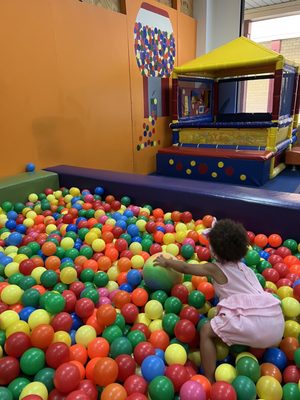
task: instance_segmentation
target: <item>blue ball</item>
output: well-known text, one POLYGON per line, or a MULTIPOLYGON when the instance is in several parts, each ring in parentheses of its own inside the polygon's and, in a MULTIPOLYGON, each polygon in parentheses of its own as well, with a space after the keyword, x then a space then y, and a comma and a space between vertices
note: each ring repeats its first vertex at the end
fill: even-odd
POLYGON ((69 334, 71 338, 71 343, 72 345, 76 344, 75 336, 76 334, 76 330, 71 330, 69 333, 69 334))
POLYGON ((115 225, 116 227, 120 227, 121 229, 125 230, 127 226, 126 222, 123 220, 118 220, 115 225))
POLYGON ((166 232, 166 229, 165 228, 161 226, 157 226, 156 229, 158 231, 160 231, 164 233, 166 232))
POLYGON ((8 256, 4 256, 2 257, 1 258, 1 264, 3 264, 5 266, 13 261, 14 260, 10 257, 8 256))
POLYGON ((26 165, 26 169, 25 167, 26 172, 33 172, 35 169, 35 165, 33 163, 29 163, 27 164, 26 165))
POLYGON ((73 323, 71 327, 71 330, 76 330, 74 331, 78 330, 79 327, 83 325, 83 323, 79 316, 74 312, 70 314, 73 320, 73 323))
POLYGON ((100 196, 103 195, 104 191, 104 188, 99 186, 100 187, 96 187, 94 192, 96 192, 94 193, 100 196))
POLYGON ((18 224, 15 230, 19 233, 24 234, 25 234, 25 233, 27 229, 25 225, 21 224, 19 226, 18 224))
POLYGON ((156 355, 152 355, 147 357, 143 360, 141 367, 141 371, 143 376, 148 382, 152 381, 155 377, 164 375, 164 374, 166 367, 163 360, 158 356, 156 355))
POLYGON ((130 224, 127 228, 127 230, 128 234, 132 237, 139 236, 139 228, 134 224, 130 224))
POLYGON ((11 219, 12 220, 7 220, 5 224, 5 227, 10 230, 11 230, 15 229, 17 225, 16 221, 11 219))
POLYGON ((156 348, 155 351, 155 355, 159 357, 160 358, 165 362, 165 354, 163 350, 158 348, 156 348))
POLYGON ((295 280, 292 287, 294 288, 295 287, 300 284, 300 279, 296 279, 298 280, 295 280))
POLYGON ((16 220, 16 219, 18 216, 18 214, 14 211, 9 211, 7 214, 7 218, 10 220, 16 220))
POLYGON ((134 217, 132 216, 134 215, 133 212, 130 210, 124 210, 126 211, 122 214, 125 216, 128 218, 134 217))
POLYGON ((23 236, 20 234, 22 233, 14 232, 10 234, 5 241, 5 242, 7 245, 18 246, 22 241, 23 236))
POLYGON ((119 289, 122 290, 127 291, 125 292, 131 293, 133 291, 133 287, 128 283, 124 283, 120 285, 119 289))
POLYGON ((36 308, 29 306, 25 307, 19 312, 19 318, 22 320, 27 322, 32 312, 36 310, 36 308))
POLYGON ((139 271, 134 269, 132 269, 128 271, 127 276, 127 281, 131 286, 135 287, 140 284, 140 283, 142 279, 141 275, 139 271))
POLYGON ((278 348, 268 348, 264 354, 263 359, 264 364, 265 363, 271 363, 273 364, 282 371, 286 368, 288 361, 286 356, 284 352, 278 348))

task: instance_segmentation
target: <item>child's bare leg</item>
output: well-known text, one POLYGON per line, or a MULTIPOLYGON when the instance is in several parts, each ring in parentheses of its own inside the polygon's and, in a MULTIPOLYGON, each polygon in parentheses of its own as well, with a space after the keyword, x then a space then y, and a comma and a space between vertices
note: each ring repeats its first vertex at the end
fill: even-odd
POLYGON ((200 334, 200 349, 202 366, 204 370, 205 375, 211 383, 215 383, 215 376, 214 376, 216 365, 216 348, 213 339, 217 337, 217 336, 212 329, 209 322, 202 326, 200 334))

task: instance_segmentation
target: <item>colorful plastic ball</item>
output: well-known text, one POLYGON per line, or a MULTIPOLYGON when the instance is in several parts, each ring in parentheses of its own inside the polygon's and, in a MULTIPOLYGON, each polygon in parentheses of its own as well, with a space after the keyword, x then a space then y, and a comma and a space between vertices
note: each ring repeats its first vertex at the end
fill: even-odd
POLYGON ((256 385, 257 393, 259 397, 265 400, 281 400, 283 395, 283 391, 281 386, 279 382, 273 377, 269 376, 262 376, 258 381, 256 385))
POLYGON ((7 385, 16 378, 17 378, 20 372, 20 367, 19 362, 16 357, 7 356, 0 359, 0 385, 7 385))
POLYGON ((116 311, 113 306, 112 306, 108 304, 104 304, 100 306, 97 311, 97 318, 100 324, 104 326, 108 326, 113 324, 115 322, 116 318, 116 311))
POLYGON ((283 382, 286 383, 298 383, 300 379, 300 372, 299 368, 295 365, 289 365, 283 372, 283 382))
POLYGON ((171 344, 166 348, 165 353, 165 359, 167 364, 170 365, 176 364, 183 365, 186 363, 187 359, 187 354, 183 346, 182 346, 178 344, 171 344))
POLYGON ((20 395, 19 399, 22 400, 30 400, 30 399, 34 400, 34 397, 30 397, 35 395, 38 398, 43 400, 47 400, 48 398, 48 391, 46 387, 43 383, 34 381, 25 386, 20 395))
POLYGON ((282 379, 282 375, 280 370, 273 364, 269 363, 264 363, 260 365, 261 376, 271 376, 273 377, 281 383, 282 379))
POLYGON ((57 389, 62 393, 69 393, 77 388, 79 384, 80 378, 80 372, 77 366, 75 365, 71 362, 67 362, 60 365, 56 370, 54 376, 54 384, 57 389))
POLYGON ((167 367, 165 371, 165 376, 169 378, 172 382, 174 387, 175 392, 179 392, 179 391, 181 387, 185 382, 189 380, 189 376, 184 366, 179 364, 172 364, 167 367))
POLYGON ((118 376, 118 365, 114 359, 107 357, 103 357, 99 359, 95 365, 93 373, 93 378, 95 383, 100 386, 106 386, 116 381, 118 376))
POLYGON ((164 330, 160 329, 152 332, 151 333, 149 340, 150 343, 156 348, 158 348, 164 350, 167 348, 170 342, 170 339, 168 335, 164 330))
POLYGON ((85 347, 87 348, 88 344, 94 339, 95 339, 97 335, 95 329, 91 326, 87 325, 83 325, 78 329, 76 333, 75 338, 77 344, 81 344, 85 347))
POLYGON ((146 337, 144 333, 140 330, 136 329, 137 330, 132 330, 128 333, 127 337, 131 344, 133 348, 134 349, 139 343, 144 342, 146 341, 146 337))
MULTIPOLYGON (((8 389, 11 394, 12 395, 11 400, 18 400, 21 393, 25 386, 29 384, 30 383, 29 379, 28 379, 24 377, 19 377, 10 382, 12 383, 8 384, 8 389)), ((1 396, 2 394, 0 390, 0 392, 0 398, 2 398, 1 396)), ((4 399, 5 400, 5 396, 4 399)))
POLYGON ((98 392, 95 385, 94 384, 91 380, 86 379, 82 380, 81 380, 77 389, 87 394, 89 398, 89 400, 97 400, 98 398, 98 392))
POLYGON ((118 337, 113 340, 110 347, 110 351, 111 357, 115 359, 118 356, 122 354, 131 354, 133 349, 132 346, 132 345, 128 338, 126 337, 120 336, 122 337, 118 337))
POLYGON ((192 380, 188 380, 181 386, 180 393, 180 399, 183 400, 204 400, 206 399, 206 395, 203 386, 197 382, 192 380))
POLYGON ((142 375, 148 382, 152 381, 154 378, 164 374, 166 368, 164 362, 159 357, 154 355, 150 355, 144 359, 141 365, 141 369, 142 375))
POLYGON ((12 357, 19 358, 31 345, 30 337, 24 333, 22 332, 16 332, 8 337, 5 343, 5 351, 7 355, 12 357))
POLYGON ((237 400, 237 396, 233 386, 226 382, 220 381, 221 382, 217 382, 212 385, 211 394, 211 400, 237 400))
POLYGON ((233 380, 232 385, 235 390, 237 395, 237 399, 250 400, 255 400, 256 398, 256 387, 253 381, 247 376, 239 375, 241 376, 238 376, 233 380))
POLYGON ((242 357, 236 364, 236 370, 238 375, 240 375, 245 376, 249 378, 255 383, 256 383, 260 376, 260 368, 258 362, 249 357, 242 357))
POLYGON ((15 285, 12 284, 5 287, 1 292, 1 299, 5 304, 12 305, 19 303, 23 294, 23 291, 19 286, 15 285))
POLYGON ((23 373, 29 375, 34 375, 45 366, 45 353, 40 349, 32 347, 24 352, 21 357, 20 360, 20 367, 23 373))
POLYGON ((11 392, 8 388, 4 387, 0 387, 0 398, 3 400, 14 400, 13 396, 11 392))
POLYGON ((27 163, 25 167, 25 171, 28 172, 34 172, 35 168, 36 168, 35 165, 36 164, 31 163, 27 163))
POLYGON ((264 354, 263 358, 263 362, 267 363, 271 363, 273 364, 282 371, 287 365, 287 358, 283 351, 278 348, 268 348, 264 354))
POLYGON ((30 339, 33 346, 44 350, 45 349, 51 344, 54 337, 54 330, 52 326, 47 324, 42 324, 35 327, 34 327, 31 333, 30 339))
POLYGON ((228 383, 232 383, 232 381, 236 378, 237 374, 236 370, 235 369, 232 365, 225 363, 218 366, 215 371, 215 377, 216 381, 223 381, 228 383))
POLYGON ((70 359, 70 353, 69 348, 66 344, 61 342, 56 342, 58 343, 52 343, 48 348, 46 352, 46 361, 48 366, 55 369, 60 365, 69 361, 70 359))
POLYGON ((163 312, 163 308, 161 303, 159 301, 155 300, 149 300, 145 306, 145 313, 148 318, 153 320, 161 318, 163 312))
POLYGON ((197 290, 194 290, 190 292, 188 296, 188 304, 198 309, 203 307, 205 303, 205 295, 201 292, 197 290))
POLYGON ((140 342, 134 349, 134 358, 137 363, 137 364, 141 365, 144 359, 149 356, 151 355, 155 355, 155 349, 153 345, 151 343, 147 342, 140 342))
POLYGON ((164 376, 157 376, 150 382, 148 390, 149 390, 149 394, 153 400, 158 400, 162 398, 168 400, 172 400, 174 397, 174 389, 171 380, 164 376))
POLYGON ((142 377, 138 375, 134 374, 133 374, 126 379, 124 383, 124 387, 129 396, 135 394, 141 394, 141 395, 146 393, 148 384, 146 380, 142 377))
POLYGON ((177 322, 175 326, 174 331, 176 338, 184 343, 188 343, 192 341, 194 338, 196 334, 196 329, 193 323, 189 320, 185 319, 181 319, 181 320, 177 322))
POLYGON ((281 302, 282 310, 284 314, 285 317, 290 318, 296 318, 300 313, 300 304, 297 299, 295 299, 291 297, 285 297, 281 302))
POLYGON ((181 310, 183 305, 181 300, 175 296, 171 296, 165 301, 164 306, 164 308, 166 313, 170 313, 179 314, 181 310))
POLYGON ((127 395, 126 391, 123 387, 123 386, 117 383, 112 383, 105 387, 101 395, 101 400, 123 400, 127 399, 127 395))
POLYGON ((184 285, 180 284, 176 284, 176 285, 172 287, 171 294, 172 297, 176 297, 184 304, 186 304, 188 302, 188 298, 189 292, 187 288, 184 285))
POLYGON ((119 354, 121 355, 117 356, 115 360, 118 366, 118 376, 117 380, 123 383, 127 378, 135 373, 136 369, 136 363, 132 356, 128 354, 119 354))

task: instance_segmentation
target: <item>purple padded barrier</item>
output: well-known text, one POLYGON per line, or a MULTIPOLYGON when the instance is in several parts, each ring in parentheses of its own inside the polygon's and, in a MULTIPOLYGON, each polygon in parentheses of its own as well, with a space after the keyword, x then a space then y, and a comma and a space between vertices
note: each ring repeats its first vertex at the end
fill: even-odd
POLYGON ((75 186, 82 189, 86 188, 92 190, 98 186, 102 186, 108 194, 112 194, 118 198, 128 195, 136 205, 150 204, 154 207, 162 207, 165 212, 175 210, 192 212, 194 218, 200 218, 207 214, 214 214, 218 219, 228 217, 242 222, 248 230, 264 234, 279 233, 285 238, 293 238, 300 241, 300 195, 249 188, 216 183, 195 181, 158 176, 148 176, 76 167, 64 165, 54 166, 46 170, 58 173, 61 186, 70 187, 75 186))

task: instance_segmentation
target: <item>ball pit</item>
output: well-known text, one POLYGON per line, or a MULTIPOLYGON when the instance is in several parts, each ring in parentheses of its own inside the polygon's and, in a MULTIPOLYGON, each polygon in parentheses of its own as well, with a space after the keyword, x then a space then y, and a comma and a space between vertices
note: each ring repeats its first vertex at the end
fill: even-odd
POLYGON ((284 335, 277 347, 266 349, 254 349, 236 345, 230 347, 216 340, 217 356, 216 383, 212 384, 203 375, 199 350, 199 334, 203 325, 216 315, 218 301, 209 278, 183 275, 152 264, 154 260, 162 252, 172 258, 200 264, 211 259, 208 243, 201 232, 211 226, 214 216, 206 215, 200 220, 194 220, 190 212, 166 211, 149 205, 135 206, 126 195, 120 200, 106 193, 102 187, 95 188, 94 193, 73 187, 54 191, 49 188, 43 193, 31 193, 26 204, 3 202, 0 209, 0 399, 44 400, 48 399, 83 400, 153 399, 244 400, 260 398, 266 400, 295 400, 300 398, 298 383, 300 376, 299 320, 300 310, 300 245, 292 238, 283 238, 277 233, 267 236, 262 233, 247 232, 251 245, 244 261, 253 270, 264 289, 280 299, 286 321, 284 335))

